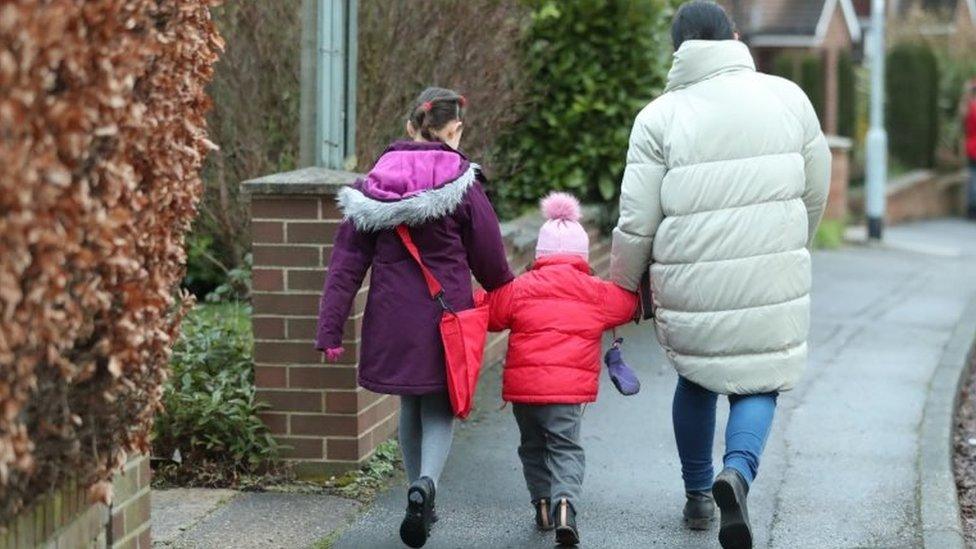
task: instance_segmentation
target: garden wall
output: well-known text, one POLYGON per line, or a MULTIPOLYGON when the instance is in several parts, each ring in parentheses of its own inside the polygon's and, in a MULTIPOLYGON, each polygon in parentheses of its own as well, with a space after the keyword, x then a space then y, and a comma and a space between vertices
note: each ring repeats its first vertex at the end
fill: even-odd
MULTIPOLYGON (((890 181, 886 189, 887 197, 885 222, 890 225, 916 220, 961 215, 964 205, 964 188, 967 175, 964 171, 941 174, 931 170, 916 170, 890 181)), ((852 215, 861 216, 864 211, 864 196, 863 187, 850 192, 849 205, 852 215)))
POLYGON ((0 528, 0 549, 24 549, 37 547, 68 548, 150 549, 150 475, 149 458, 141 455, 129 460, 123 470, 114 475, 112 483, 114 499, 110 506, 100 503, 90 504, 85 486, 77 482, 68 482, 37 500, 8 524, 0 528))

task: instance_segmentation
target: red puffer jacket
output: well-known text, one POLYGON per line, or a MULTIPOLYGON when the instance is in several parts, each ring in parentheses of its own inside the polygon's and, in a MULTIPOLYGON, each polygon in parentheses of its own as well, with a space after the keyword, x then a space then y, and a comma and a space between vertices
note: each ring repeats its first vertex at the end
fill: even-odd
POLYGON ((976 100, 974 100, 969 103, 968 111, 965 123, 966 141, 966 146, 967 154, 970 160, 976 162, 976 100))
POLYGON ((545 256, 535 262, 530 271, 489 295, 491 311, 489 329, 493 331, 511 330, 508 352, 503 377, 503 400, 510 402, 528 404, 575 404, 595 401, 598 392, 602 335, 606 330, 626 323, 634 318, 637 305, 636 295, 591 275, 589 266, 581 256, 545 256))

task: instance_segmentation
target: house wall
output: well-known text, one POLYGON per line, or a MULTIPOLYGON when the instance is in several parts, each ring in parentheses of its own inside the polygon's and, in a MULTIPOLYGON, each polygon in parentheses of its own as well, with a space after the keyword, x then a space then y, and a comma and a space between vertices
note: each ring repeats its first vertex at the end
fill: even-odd
POLYGON ((838 4, 831 17, 827 32, 821 47, 824 56, 825 84, 825 105, 823 125, 825 133, 833 135, 838 133, 839 99, 839 80, 838 71, 841 52, 851 49, 853 44, 851 35, 843 14, 842 8, 838 4))
POLYGON ((951 40, 953 48, 964 51, 971 50, 976 44, 976 13, 972 13, 972 8, 969 0, 958 0, 954 20, 955 31, 951 40))

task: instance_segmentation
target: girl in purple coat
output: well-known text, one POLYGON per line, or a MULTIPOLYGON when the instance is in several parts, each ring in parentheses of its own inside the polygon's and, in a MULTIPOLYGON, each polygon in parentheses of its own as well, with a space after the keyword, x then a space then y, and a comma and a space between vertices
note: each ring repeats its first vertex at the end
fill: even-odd
POLYGON ((425 263, 444 287, 444 299, 455 311, 473 308, 472 274, 486 290, 495 290, 514 278, 506 260, 497 217, 482 188, 485 180, 478 165, 457 150, 463 129, 464 97, 449 89, 427 88, 413 103, 405 128, 413 141, 396 141, 387 148, 365 178, 339 192, 338 201, 345 218, 338 231, 321 301, 316 347, 335 361, 342 353, 343 327, 366 273, 371 267, 370 286, 364 315, 358 375, 359 384, 371 392, 400 395, 399 440, 409 481, 407 512, 400 529, 402 541, 413 548, 424 545, 433 521, 436 484, 447 458, 453 435, 453 414, 446 388, 445 358, 438 328, 443 308, 430 297, 422 274, 394 231, 398 225, 407 225, 425 263))

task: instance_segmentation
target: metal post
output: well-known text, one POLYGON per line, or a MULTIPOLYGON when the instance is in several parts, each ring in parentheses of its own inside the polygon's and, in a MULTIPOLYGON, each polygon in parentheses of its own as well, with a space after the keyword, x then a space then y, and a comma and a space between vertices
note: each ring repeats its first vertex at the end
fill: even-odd
POLYGON ((313 165, 336 169, 345 169, 355 158, 356 78, 358 46, 357 0, 303 0, 302 98, 301 103, 301 160, 303 165, 313 165))
POLYGON ((870 128, 867 135, 866 164, 866 210, 868 226, 868 235, 870 239, 881 240, 886 196, 888 139, 884 119, 885 81, 885 11, 884 0, 872 0, 871 36, 872 40, 871 75, 871 97, 870 128))
POLYGON ((308 167, 317 165, 317 126, 316 107, 318 99, 317 89, 318 39, 318 8, 319 0, 302 0, 302 28, 300 74, 300 150, 299 159, 300 167, 308 167))

